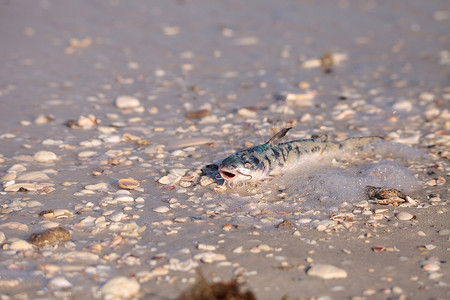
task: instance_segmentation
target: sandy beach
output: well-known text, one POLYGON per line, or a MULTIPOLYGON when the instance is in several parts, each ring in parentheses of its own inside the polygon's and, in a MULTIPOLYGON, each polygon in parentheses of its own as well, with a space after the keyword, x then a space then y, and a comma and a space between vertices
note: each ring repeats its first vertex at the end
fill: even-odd
POLYGON ((384 2, 374 1, 134 1, 4 0, 0 2, 0 220, 0 299, 176 299, 196 283, 199 270, 208 282, 227 282, 236 277, 243 290, 251 291, 257 299, 353 299, 450 299, 450 224, 448 211, 450 170, 450 8, 445 0, 384 2), (264 143, 280 129, 292 127, 283 142, 326 135, 332 143, 353 137, 382 136, 385 141, 300 165, 296 170, 256 184, 235 188, 225 184, 215 169, 218 163, 236 151, 264 143))

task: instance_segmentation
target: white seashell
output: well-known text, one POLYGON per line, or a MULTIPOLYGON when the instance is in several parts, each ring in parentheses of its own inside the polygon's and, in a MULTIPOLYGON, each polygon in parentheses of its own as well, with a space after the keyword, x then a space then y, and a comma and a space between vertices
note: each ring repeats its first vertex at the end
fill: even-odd
POLYGON ((403 212, 400 212, 396 214, 396 218, 399 220, 404 220, 402 221, 410 220, 414 217, 413 215, 407 212, 401 211, 403 212))
POLYGON ((72 285, 67 279, 61 276, 60 277, 56 277, 52 279, 49 283, 49 286, 55 289, 61 289, 70 288, 72 285))
POLYGON ((35 200, 34 200, 27 202, 27 207, 30 208, 42 206, 44 205, 40 202, 35 200))
POLYGON ((169 261, 169 266, 170 270, 177 271, 182 271, 186 272, 196 268, 198 267, 198 262, 195 261, 191 259, 188 259, 184 261, 179 261, 179 260, 175 258, 171 258, 169 261))
POLYGON ((12 181, 12 182, 17 178, 17 174, 15 173, 8 173, 4 175, 1 179, 1 181, 5 182, 12 181))
POLYGON ((108 185, 107 183, 96 183, 98 184, 94 184, 85 186, 85 189, 93 191, 99 190, 103 190, 107 189, 108 185))
POLYGON ((246 117, 255 117, 257 116, 257 112, 246 108, 243 108, 239 109, 237 113, 238 113, 239 116, 246 117))
POLYGON ((301 224, 304 224, 309 223, 313 220, 309 218, 300 218, 302 219, 298 219, 297 222, 301 224))
POLYGON ((186 147, 202 145, 207 144, 212 142, 213 141, 209 138, 192 138, 190 139, 183 139, 175 141, 171 143, 167 146, 169 149, 179 148, 186 147))
POLYGON ((450 229, 442 229, 438 231, 439 235, 443 236, 448 235, 450 235, 450 229))
POLYGON ((54 218, 61 219, 69 218, 73 217, 73 213, 65 209, 55 209, 53 213, 54 218))
POLYGON ((158 182, 165 185, 170 184, 172 184, 178 182, 182 177, 183 176, 178 176, 171 174, 164 176, 159 179, 158 182))
POLYGON ((7 186, 4 190, 4 191, 9 192, 16 192, 22 189, 22 190, 31 191, 29 192, 35 191, 37 190, 35 184, 27 183, 17 183, 7 186))
POLYGON ((184 176, 189 169, 171 169, 169 172, 169 173, 174 175, 177 176, 181 177, 184 176))
POLYGON ((77 262, 92 263, 96 263, 99 261, 100 257, 96 254, 88 252, 82 251, 72 251, 62 255, 61 258, 67 261, 71 262, 75 261, 77 262))
POLYGON ((123 189, 130 190, 137 188, 140 185, 138 181, 137 181, 132 178, 122 178, 124 179, 119 179, 118 182, 119 187, 123 189))
POLYGON ((427 263, 422 266, 423 270, 429 272, 434 272, 440 270, 440 268, 439 263, 435 262, 429 262, 431 263, 427 263))
POLYGON ((16 241, 15 241, 9 245, 9 250, 23 251, 28 250, 32 250, 33 248, 33 246, 31 244, 24 240, 18 240, 16 241))
POLYGON ((55 228, 60 226, 60 223, 56 222, 45 221, 41 223, 42 228, 48 229, 55 228))
POLYGON ((135 279, 123 276, 119 276, 110 280, 103 285, 100 290, 103 295, 108 299, 125 298, 130 298, 134 296, 139 292, 140 286, 139 282, 135 279))
POLYGON ((134 108, 140 106, 140 102, 137 98, 130 96, 126 95, 122 95, 117 98, 115 102, 117 108, 121 109, 134 108))
POLYGON ((226 259, 225 255, 211 252, 203 252, 205 253, 200 253, 195 255, 193 258, 197 260, 199 260, 204 263, 210 264, 216 261, 221 261, 226 260, 226 259))
POLYGON ((243 253, 243 247, 241 246, 238 247, 232 250, 233 253, 239 254, 243 253))
POLYGON ((159 213, 167 213, 170 209, 169 207, 165 206, 161 206, 154 208, 153 211, 159 213))
POLYGON ((109 216, 108 219, 114 222, 118 222, 122 220, 124 218, 125 214, 122 212, 119 212, 115 213, 109 216))
POLYGON ((335 279, 346 278, 348 273, 344 270, 329 264, 316 264, 311 267, 307 272, 307 274, 311 276, 315 276, 319 277, 323 279, 335 279))
POLYGON ((81 151, 83 152, 79 152, 78 155, 79 158, 88 158, 93 156, 97 154, 97 152, 95 151, 81 151))
POLYGON ((199 243, 197 246, 197 247, 199 250, 212 251, 216 250, 216 247, 214 245, 210 245, 199 243))
POLYGON ((151 272, 152 276, 163 276, 168 274, 169 272, 169 270, 165 268, 161 267, 156 267, 158 268, 154 268, 151 272))
POLYGON ((35 154, 33 157, 34 160, 38 162, 46 163, 48 162, 52 162, 58 159, 57 155, 55 153, 48 151, 40 151, 36 153, 35 154))
POLYGON ((82 220, 77 224, 76 223, 75 228, 89 227, 94 226, 95 223, 94 223, 96 219, 90 215, 82 220))
POLYGON ((5 289, 11 289, 17 287, 19 284, 20 283, 19 280, 13 279, 0 279, 0 288, 5 289))
POLYGON ((106 137, 102 139, 104 141, 102 142, 109 143, 119 143, 121 141, 121 137, 118 135, 111 135, 113 136, 106 137))
POLYGON ((18 222, 16 222, 12 221, 14 222, 9 222, 1 224, 0 225, 0 229, 4 228, 12 230, 15 230, 28 231, 28 226, 25 224, 18 222))
POLYGON ((41 172, 27 172, 17 177, 17 180, 24 181, 46 181, 51 179, 45 173, 41 172))
POLYGON ((114 201, 122 203, 130 203, 134 202, 134 198, 130 196, 124 195, 120 196, 119 196, 115 198, 114 197, 114 201))
POLYGON ((368 207, 369 203, 368 201, 365 200, 358 202, 352 205, 358 208, 363 208, 368 207))
POLYGON ((4 233, 1 231, 0 232, 0 245, 4 243, 6 241, 6 237, 4 233))
POLYGON ((26 167, 21 164, 16 164, 12 166, 6 171, 8 172, 12 172, 16 173, 23 172, 27 170, 26 167))

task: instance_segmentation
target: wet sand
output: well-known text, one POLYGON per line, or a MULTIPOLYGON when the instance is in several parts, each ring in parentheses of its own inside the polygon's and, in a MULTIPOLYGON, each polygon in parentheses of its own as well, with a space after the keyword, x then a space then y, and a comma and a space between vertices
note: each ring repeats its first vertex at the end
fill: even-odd
POLYGON ((449 39, 450 11, 444 1, 405 1, 383 4, 373 1, 360 2, 270 1, 247 2, 231 1, 41 1, 0 1, 0 61, 0 174, 3 185, 0 192, 0 295, 2 299, 59 299, 98 298, 173 299, 195 282, 199 268, 209 281, 227 281, 235 276, 260 299, 354 299, 449 299, 449 162, 450 131, 449 39), (332 162, 314 170, 299 170, 298 178, 282 178, 242 192, 228 188, 200 171, 239 149, 266 142, 278 129, 293 126, 286 141, 327 134, 333 142, 356 136, 384 136, 393 144, 369 153, 332 162), (395 181, 396 188, 410 193, 412 201, 385 206, 361 193, 365 186, 351 185, 351 175, 385 164, 388 160, 399 165, 372 173, 386 188, 395 181), (409 192, 407 174, 413 174, 420 184, 409 192))

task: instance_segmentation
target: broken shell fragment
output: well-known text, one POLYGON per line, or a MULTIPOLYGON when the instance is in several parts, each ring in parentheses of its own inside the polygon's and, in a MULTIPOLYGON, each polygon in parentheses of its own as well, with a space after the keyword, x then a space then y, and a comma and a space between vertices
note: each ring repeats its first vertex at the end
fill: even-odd
POLYGON ((190 112, 186 114, 186 118, 191 119, 201 119, 205 117, 210 115, 210 111, 206 109, 200 109, 202 110, 194 111, 190 112))

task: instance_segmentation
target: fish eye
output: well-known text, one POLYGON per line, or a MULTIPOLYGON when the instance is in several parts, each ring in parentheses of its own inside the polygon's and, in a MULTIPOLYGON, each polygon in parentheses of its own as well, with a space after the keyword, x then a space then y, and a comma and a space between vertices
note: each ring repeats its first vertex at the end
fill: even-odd
POLYGON ((248 162, 244 163, 244 168, 250 169, 251 167, 252 169, 252 164, 248 162))

